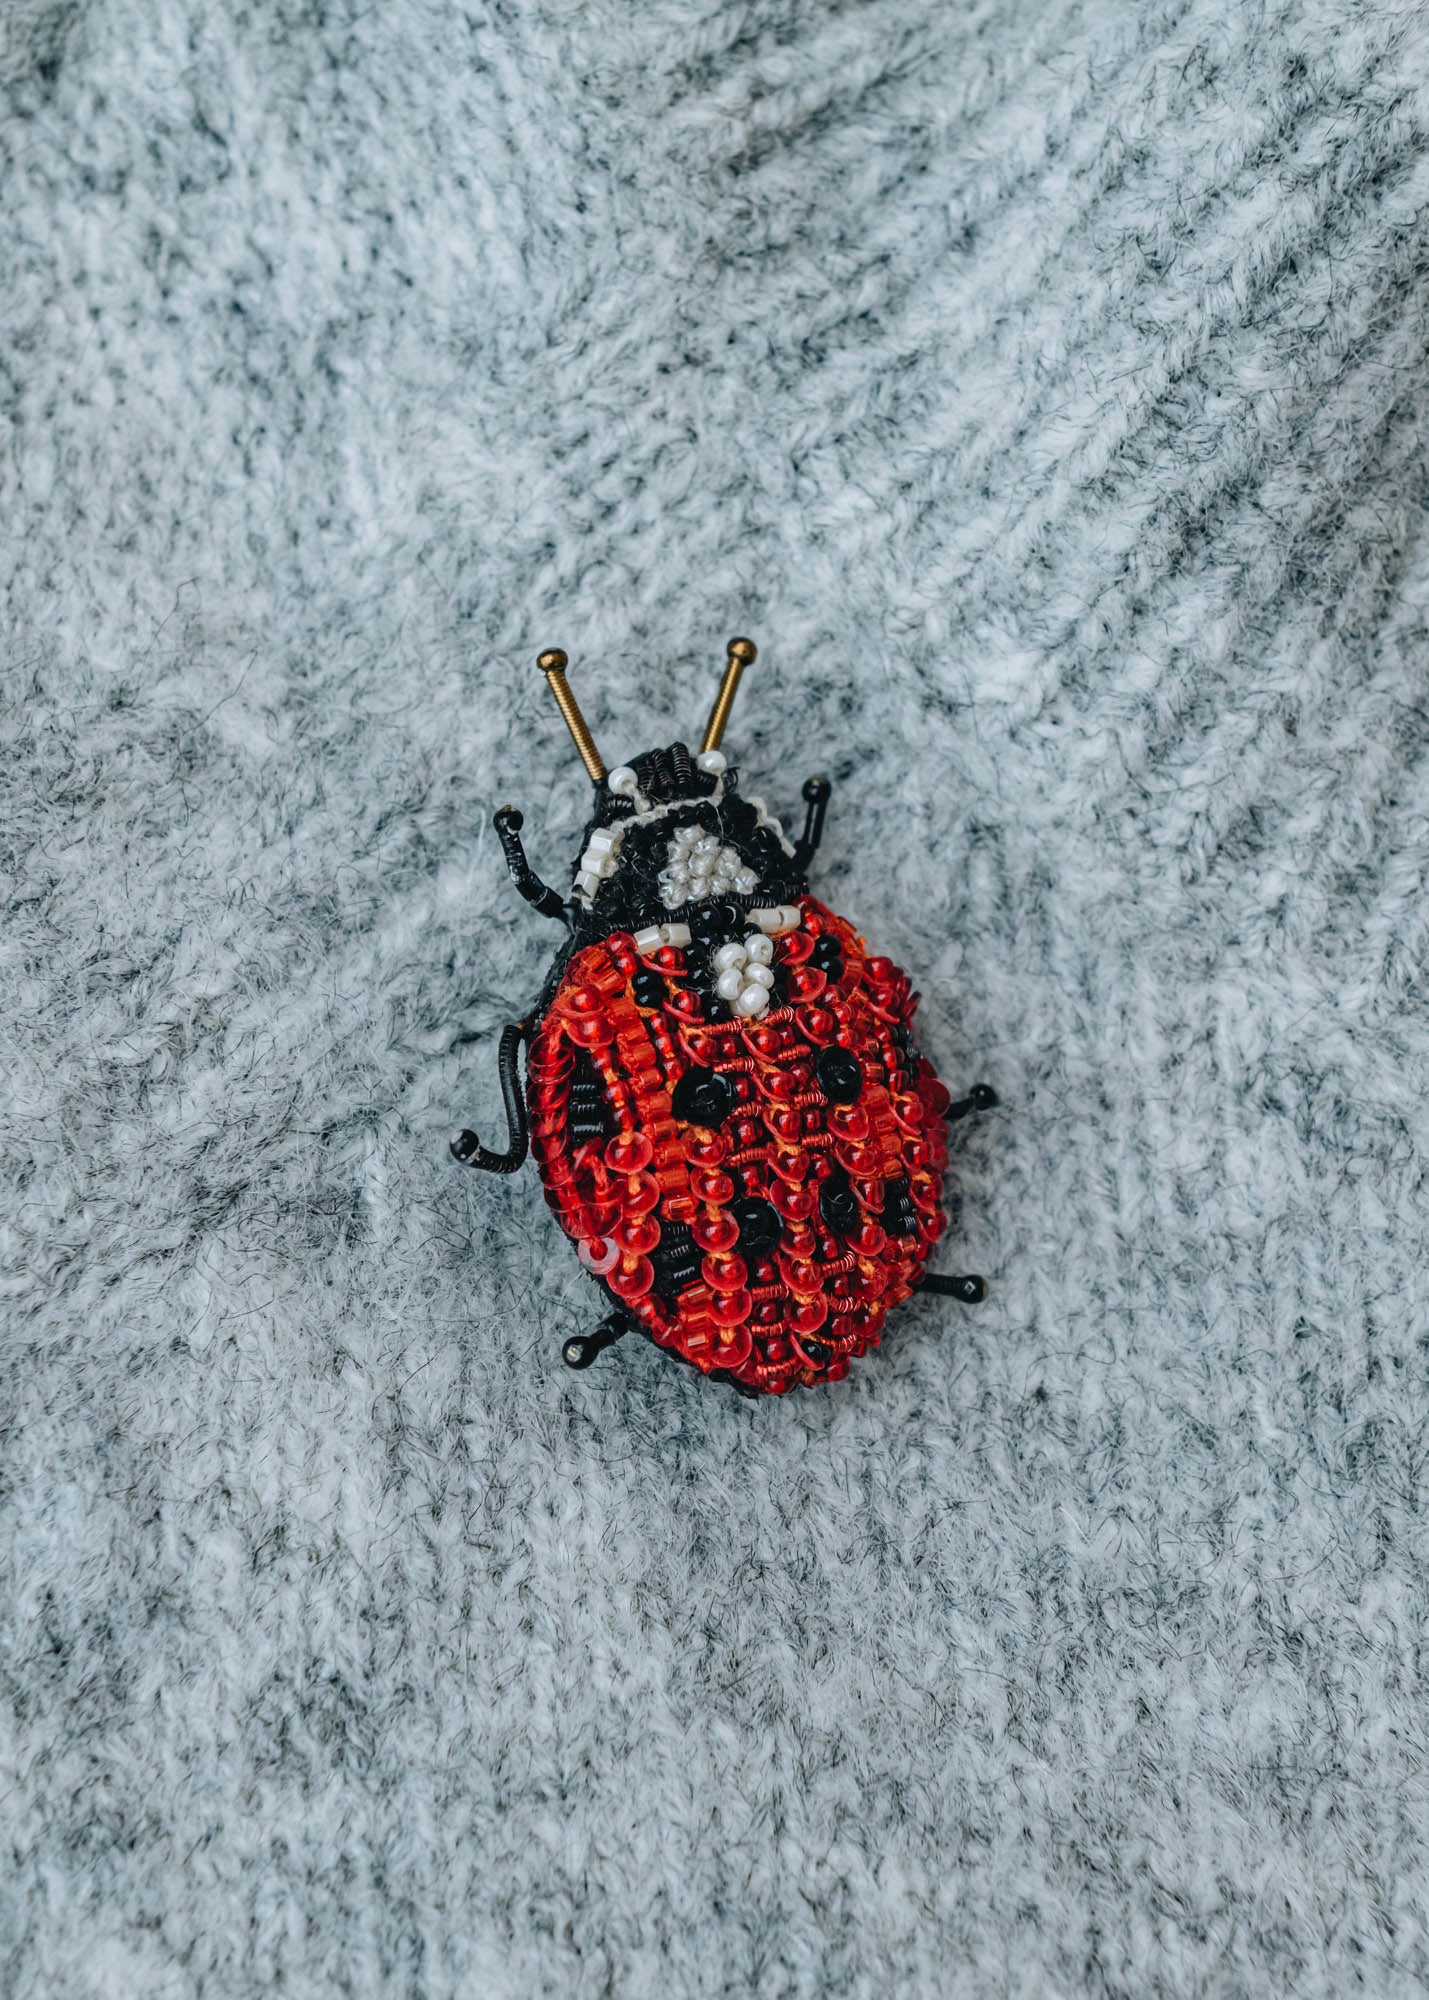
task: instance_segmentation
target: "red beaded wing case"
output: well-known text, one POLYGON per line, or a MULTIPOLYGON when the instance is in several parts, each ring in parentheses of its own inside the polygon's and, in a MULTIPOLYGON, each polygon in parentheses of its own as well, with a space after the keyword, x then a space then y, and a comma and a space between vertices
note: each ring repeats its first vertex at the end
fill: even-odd
POLYGON ((566 655, 552 650, 539 659, 595 790, 569 897, 535 877, 520 842, 521 813, 504 806, 494 826, 519 893, 568 932, 534 1010, 502 1033, 498 1063, 510 1132, 506 1153, 492 1153, 468 1130, 451 1142, 459 1162, 498 1173, 514 1172, 532 1149, 548 1203, 610 1307, 597 1329, 565 1342, 566 1364, 581 1369, 624 1333, 642 1328, 662 1349, 751 1395, 842 1379, 852 1359, 879 1343, 885 1316, 918 1288, 975 1302, 986 1294, 980 1277, 936 1277, 926 1264, 943 1229, 948 1120, 997 1102, 985 1084, 955 1104, 911 1036, 917 997, 904 973, 809 892, 806 871, 818 847, 831 786, 823 777, 806 781, 804 833, 792 843, 760 800, 745 796, 719 747, 738 682, 756 647, 735 638, 698 754, 679 742, 607 773, 565 677, 566 655), (524 1096, 517 1060, 525 1042, 527 1076, 524 1096))

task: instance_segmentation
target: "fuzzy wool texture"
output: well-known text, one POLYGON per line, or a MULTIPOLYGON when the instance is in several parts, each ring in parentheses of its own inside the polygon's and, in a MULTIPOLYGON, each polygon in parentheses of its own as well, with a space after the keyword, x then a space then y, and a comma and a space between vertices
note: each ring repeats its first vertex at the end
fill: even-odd
POLYGON ((16 2000, 506 1996, 1417 1996, 1427 1984, 1426 1143, 1429 16, 1347 0, 653 2, 11 1, 0 17, 0 566, 3 570, 3 1455, 0 1459, 0 1989, 16 2000), (535 1184, 460 1172, 445 1145, 459 1123, 500 1140, 496 1036, 537 992, 559 931, 513 894, 489 814, 517 802, 535 867, 566 883, 586 788, 533 656, 558 643, 608 762, 699 730, 731 632, 760 642, 727 739, 748 786, 791 819, 809 771, 836 785, 813 887, 921 985, 921 1039, 954 1091, 985 1077, 1003 1105, 954 1132, 961 1215, 938 1261, 989 1276, 987 1303, 915 1302, 839 1388, 751 1405, 630 1338, 581 1376, 558 1357, 602 1309, 535 1184))

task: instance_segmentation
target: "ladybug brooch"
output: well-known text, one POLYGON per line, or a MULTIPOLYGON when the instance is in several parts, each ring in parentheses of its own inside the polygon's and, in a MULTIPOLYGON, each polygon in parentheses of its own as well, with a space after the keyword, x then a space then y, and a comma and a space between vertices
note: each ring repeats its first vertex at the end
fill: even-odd
POLYGON ((743 793, 720 748, 739 678, 757 654, 749 639, 734 639, 698 753, 678 742, 607 772, 566 679, 567 655, 551 650, 538 659, 595 790, 569 895, 550 889, 532 872, 521 842, 522 813, 505 805, 493 821, 519 893, 566 932, 535 1008, 500 1035, 499 1071, 509 1130, 506 1152, 489 1151, 469 1129, 451 1141, 458 1162, 501 1175, 515 1172, 533 1150, 547 1202, 610 1308, 594 1331, 565 1342, 564 1362, 582 1369, 622 1335, 640 1328, 669 1353, 750 1395, 841 1380, 853 1359, 878 1344, 886 1315, 918 1289, 975 1303, 986 1295, 981 1277, 933 1275, 926 1263, 943 1230, 948 1121, 997 1103, 986 1084, 955 1104, 910 1033, 917 997, 906 974, 809 892, 806 872, 819 846, 831 785, 821 776, 804 783, 805 825, 793 842, 761 801, 743 793))

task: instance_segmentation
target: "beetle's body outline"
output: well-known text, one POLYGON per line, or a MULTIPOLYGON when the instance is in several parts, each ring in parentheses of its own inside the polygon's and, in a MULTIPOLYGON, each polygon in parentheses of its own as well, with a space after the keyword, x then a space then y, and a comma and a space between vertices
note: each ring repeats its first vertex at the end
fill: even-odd
POLYGON ((566 1364, 579 1369, 636 1326, 679 1358, 751 1395, 842 1379, 852 1359, 878 1344, 886 1314, 918 1288, 975 1302, 986 1294, 980 1277, 938 1278, 925 1265, 945 1226, 946 1121, 997 1102, 985 1084, 956 1105, 910 1034, 917 997, 906 975, 811 893, 806 873, 820 843, 831 787, 821 776, 804 783, 805 828, 793 842, 759 799, 745 797, 719 746, 736 686, 756 648, 736 638, 698 755, 679 742, 607 773, 566 681, 563 652, 539 658, 595 789, 570 896, 563 898, 533 873, 521 842, 522 814, 505 806, 493 818, 510 874, 523 898, 568 929, 534 1009, 501 1034, 499 1065, 509 1127, 508 1151, 493 1154, 468 1130, 451 1141, 459 1162, 511 1174, 533 1150, 547 1201, 611 1306, 597 1330, 565 1342, 566 1364), (527 1046, 527 1088, 523 1096, 517 1059, 527 1046))

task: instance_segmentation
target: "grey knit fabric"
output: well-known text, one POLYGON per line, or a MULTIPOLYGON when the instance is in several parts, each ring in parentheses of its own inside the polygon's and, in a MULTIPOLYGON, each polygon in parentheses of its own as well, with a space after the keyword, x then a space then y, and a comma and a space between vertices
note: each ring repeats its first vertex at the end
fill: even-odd
POLYGON ((1426 9, 1328 0, 548 3, 11 0, 0 17, 0 568, 4 581, 3 1267, 0 1989, 19 2000, 282 1996, 1412 1995, 1426 1990, 1426 851, 1429 835, 1426 9), (810 770, 836 781, 816 888, 921 985, 922 1039, 953 1089, 986 1077, 1003 1105, 954 1134, 962 1210, 941 1267, 987 1273, 988 1303, 917 1302, 841 1388, 751 1405, 632 1339, 577 1377, 558 1355, 601 1311, 534 1181, 462 1175, 445 1153, 454 1124, 501 1134, 495 1037, 537 992, 557 936, 506 880, 489 814, 519 803, 534 865, 568 885, 586 788, 533 657, 559 643, 609 763, 699 728, 731 632, 761 643, 728 736, 747 785, 790 816, 810 770))

